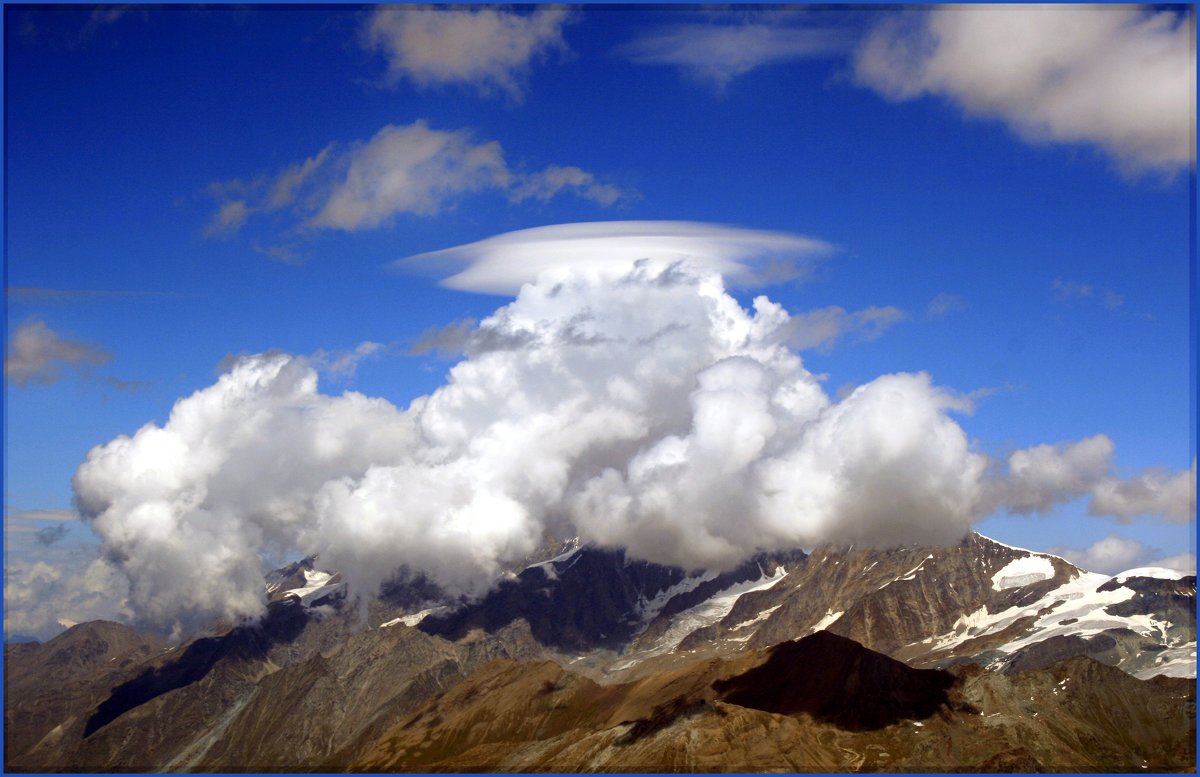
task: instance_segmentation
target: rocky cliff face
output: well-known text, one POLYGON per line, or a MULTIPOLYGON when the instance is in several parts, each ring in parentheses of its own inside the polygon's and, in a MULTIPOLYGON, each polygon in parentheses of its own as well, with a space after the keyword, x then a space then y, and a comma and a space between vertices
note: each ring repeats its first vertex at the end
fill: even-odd
POLYGON ((83 623, 45 644, 6 645, 5 764, 8 770, 47 771, 413 771, 968 770, 1176 770, 1194 766, 1195 579, 1147 569, 1111 578, 1082 571, 1064 561, 970 535, 954 548, 827 548, 759 556, 728 572, 682 570, 628 560, 621 553, 570 544, 510 575, 478 602, 451 601, 429 583, 400 575, 364 608, 347 601, 337 574, 306 559, 271 576, 268 615, 260 623, 221 627, 173 646, 119 624, 83 623))

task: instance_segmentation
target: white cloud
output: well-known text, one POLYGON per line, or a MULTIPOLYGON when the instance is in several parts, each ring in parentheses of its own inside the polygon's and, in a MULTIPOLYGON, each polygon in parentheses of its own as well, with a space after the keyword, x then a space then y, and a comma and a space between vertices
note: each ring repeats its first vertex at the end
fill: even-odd
POLYGON ((936 295, 929 303, 926 309, 926 318, 939 318, 957 312, 961 312, 967 308, 966 302, 961 296, 943 292, 936 295))
POLYGON ((205 237, 215 237, 232 235, 239 231, 252 212, 246 201, 241 199, 227 200, 221 204, 217 212, 204 231, 205 237))
POLYGON ((1045 512, 1055 505, 1075 498, 1087 492, 1091 485, 1107 476, 1112 466, 1111 460, 1115 445, 1106 435, 1097 435, 1074 443, 1044 444, 1015 451, 1007 457, 1008 473, 1004 485, 1003 503, 1010 509, 1019 513, 1045 512))
POLYGON ((511 192, 509 197, 517 203, 530 198, 543 202, 548 201, 564 190, 574 191, 580 197, 594 201, 603 206, 611 205, 623 196, 623 192, 615 186, 598 183, 593 175, 577 167, 565 167, 552 165, 540 172, 525 176, 511 192))
MULTIPOLYGON (((350 391, 334 397, 318 391, 318 359, 271 353, 237 358, 214 384, 178 401, 163 427, 152 424, 92 449, 73 480, 78 505, 130 583, 128 606, 137 617, 167 625, 260 615, 263 609, 261 557, 290 551, 320 554, 322 563, 345 574, 354 592, 368 594, 403 564, 457 593, 475 594, 489 587, 502 567, 526 557, 548 533, 624 548, 634 557, 689 567, 728 567, 764 548, 808 546, 827 541, 877 544, 952 543, 995 505, 1038 511, 1110 481, 1113 444, 1103 435, 1067 445, 1034 447, 1010 455, 1008 477, 987 476, 988 459, 975 451, 951 414, 971 412, 970 398, 937 387, 925 373, 880 375, 833 401, 787 343, 797 328, 794 317, 764 295, 745 308, 729 293, 723 275, 747 274, 770 253, 807 256, 827 246, 809 238, 700 224, 635 222, 549 227, 506 235, 438 254, 453 265, 448 283, 473 289, 517 294, 480 323, 459 322, 424 338, 432 347, 464 350, 441 387, 404 408, 350 391)), ((1093 500, 1142 505, 1146 498, 1123 487, 1093 500)), ((347 356, 351 361, 375 350, 369 343, 347 356)), ((869 314, 860 326, 888 320, 889 315, 869 314)))
POLYGON ((909 317, 904 311, 894 307, 872 307, 849 313, 838 305, 792 315, 786 335, 786 342, 798 350, 814 349, 827 352, 845 336, 852 335, 863 342, 878 339, 887 329, 909 317))
POLYGON ((1077 299, 1090 300, 1094 299, 1097 304, 1102 304, 1106 310, 1114 311, 1124 305, 1126 299, 1124 295, 1112 290, 1104 290, 1102 295, 1098 293, 1096 288, 1090 283, 1071 280, 1064 280, 1060 278, 1051 283, 1055 301, 1064 302, 1077 299))
POLYGON ((1171 472, 1148 470, 1126 479, 1115 476, 1112 458, 1116 446, 1106 435, 1097 435, 1077 442, 1035 446, 1015 451, 1007 457, 1008 473, 992 482, 994 504, 1018 513, 1047 512, 1056 505, 1084 496, 1090 497, 1088 513, 1095 516, 1110 517, 1125 522, 1139 515, 1155 516, 1171 522, 1186 523, 1195 517, 1195 460, 1190 471, 1171 472))
POLYGON ((1089 298, 1093 296, 1094 289, 1089 283, 1070 280, 1056 279, 1052 285, 1055 296, 1059 301, 1075 298, 1089 298))
POLYGON ((75 367, 104 364, 111 360, 112 355, 95 345, 81 341, 64 339, 39 320, 32 320, 21 324, 11 338, 5 358, 5 377, 18 387, 32 384, 45 385, 55 383, 63 377, 64 366, 75 367))
POLYGON ((1172 522, 1183 523, 1194 520, 1196 510, 1195 501, 1196 467, 1194 459, 1191 470, 1173 473, 1162 471, 1147 471, 1125 480, 1111 477, 1101 479, 1091 487, 1092 500, 1089 506, 1089 514, 1114 517, 1122 521, 1128 521, 1139 515, 1150 515, 1161 516, 1172 522))
MULTIPOLYGON (((208 192, 221 204, 204 233, 210 237, 234 234, 255 214, 290 210, 304 227, 354 231, 382 226, 399 214, 431 216, 453 206, 465 195, 488 190, 504 193, 514 204, 529 199, 547 201, 566 192, 606 207, 630 193, 596 179, 592 173, 573 166, 550 165, 539 171, 527 172, 510 168, 497 141, 477 141, 468 130, 435 130, 422 119, 408 125, 383 127, 368 141, 354 144, 340 153, 333 144, 304 161, 292 164, 276 175, 244 181, 236 179, 211 185, 208 192)), ((299 256, 291 246, 275 245, 262 251, 283 262, 296 262, 299 256)))
POLYGON ((562 29, 571 15, 561 8, 544 8, 525 14, 486 8, 473 10, 385 7, 372 13, 363 31, 363 42, 368 49, 382 51, 388 62, 388 81, 407 79, 420 87, 459 83, 471 84, 485 94, 498 89, 514 99, 522 97, 521 82, 533 60, 554 51, 567 52, 567 46, 562 36, 562 29))
POLYGON ((1111 534, 1085 549, 1055 548, 1049 552, 1059 555, 1077 566, 1088 571, 1111 575, 1134 568, 1148 565, 1148 561, 1159 552, 1134 539, 1111 534))
POLYGON ((129 583, 118 571, 99 558, 100 546, 95 542, 80 542, 70 527, 78 525, 79 517, 73 510, 53 509, 17 509, 6 505, 4 515, 4 630, 6 635, 23 634, 46 640, 61 631, 60 620, 81 622, 98 618, 124 620, 132 614, 122 604, 129 583))
POLYGON ((122 592, 128 587, 128 582, 119 570, 97 555, 97 545, 56 543, 44 548, 39 557, 7 557, 4 569, 4 630, 6 635, 23 634, 45 640, 62 631, 62 621, 77 623, 99 619, 128 621, 132 614, 125 605, 122 592))
POLYGON ((1153 566, 1176 570, 1185 573, 1194 575, 1196 572, 1196 557, 1194 553, 1184 553, 1150 561, 1146 566, 1153 566))
POLYGON ((438 212, 446 201, 463 194, 493 187, 502 188, 508 184, 509 173, 499 144, 494 141, 475 144, 467 133, 433 130, 422 120, 411 125, 383 127, 369 142, 351 152, 346 176, 335 185, 324 204, 309 223, 314 226, 349 230, 377 226, 397 213, 430 215, 438 212))
POLYGON ((1146 545, 1135 539, 1111 534, 1084 549, 1075 549, 1064 547, 1052 548, 1049 552, 1059 555, 1074 564, 1088 571, 1111 575, 1142 567, 1160 567, 1194 575, 1196 567, 1195 554, 1187 553, 1162 558, 1158 549, 1146 545))
POLYGON ((270 190, 266 204, 268 208, 273 209, 281 208, 291 204, 296 198, 297 192, 322 166, 330 157, 335 147, 331 144, 322 150, 316 155, 307 159, 302 162, 291 165, 278 175, 271 184, 270 190))
POLYGON ((312 362, 320 369, 335 378, 346 379, 353 377, 357 370, 358 366, 361 362, 386 350, 383 344, 371 341, 364 341, 351 350, 347 351, 335 351, 331 352, 319 351, 311 357, 312 362))
POLYGON ((1154 171, 1171 173, 1194 166, 1192 146, 1195 129, 1195 53, 1188 11, 1151 10, 1129 6, 971 6, 892 14, 861 42, 854 62, 857 79, 892 100, 908 100, 927 94, 940 95, 957 103, 969 115, 1004 120, 1020 137, 1033 142, 1086 142, 1103 148, 1126 174, 1154 171))
POLYGON ((410 257, 395 263, 395 267, 433 267, 439 272, 458 270, 441 282, 445 286, 459 290, 515 296, 524 284, 555 276, 585 273, 598 280, 614 280, 629 273, 640 259, 667 263, 685 261, 739 283, 760 281, 764 267, 769 269, 778 261, 801 262, 790 273, 791 277, 803 276, 806 266, 834 247, 822 241, 795 235, 692 222, 650 221, 612 221, 547 226, 511 232, 472 243, 410 257))
POLYGON ((849 49, 845 34, 836 30, 796 25, 781 25, 752 22, 740 24, 681 24, 645 34, 619 47, 615 53, 636 64, 675 66, 694 77, 711 83, 721 91, 735 78, 760 67, 778 63, 834 55, 849 49))
MULTIPOLYGON (((450 369, 445 385, 404 409, 354 393, 321 395, 312 362, 282 353, 243 357, 211 386, 177 402, 165 426, 150 425, 92 450, 74 478, 78 504, 131 581, 130 606, 139 616, 167 623, 211 616, 253 616, 262 612, 260 553, 291 547, 346 573, 354 591, 368 593, 403 563, 457 592, 477 592, 489 586, 501 565, 522 559, 547 532, 625 547, 634 557, 689 566, 730 565, 764 547, 808 545, 825 540, 890 542, 956 542, 974 518, 985 464, 948 413, 966 408, 964 400, 935 387, 926 375, 891 374, 866 383, 835 404, 785 343, 791 316, 763 295, 747 311, 728 293, 716 267, 736 270, 765 247, 814 248, 818 241, 718 227, 634 224, 629 229, 644 242, 640 250, 603 224, 592 247, 576 225, 540 237, 571 235, 570 247, 588 260, 576 270, 560 262, 520 287, 517 297, 474 326, 462 323, 469 354, 450 369), (666 247, 709 245, 704 236, 714 236, 715 252, 690 258, 666 247), (621 250, 611 267, 599 260, 610 241, 621 250)), ((486 251, 469 260, 484 268, 496 258, 486 251)))

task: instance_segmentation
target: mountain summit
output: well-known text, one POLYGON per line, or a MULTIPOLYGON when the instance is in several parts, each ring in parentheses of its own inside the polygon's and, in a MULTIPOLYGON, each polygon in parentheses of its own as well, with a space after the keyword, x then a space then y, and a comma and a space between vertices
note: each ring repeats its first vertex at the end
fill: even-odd
POLYGON ((510 572, 480 599, 453 599, 422 578, 398 575, 364 608, 349 601, 339 575, 310 557, 268 576, 268 614, 258 623, 220 627, 171 646, 121 624, 83 623, 45 644, 6 645, 5 762, 7 770, 274 771, 554 771, 871 770, 1064 771, 1185 769, 1195 760, 1195 578, 1147 568, 1110 577, 1086 572, 1057 557, 1014 548, 973 533, 952 547, 823 547, 757 556, 731 571, 689 570, 635 561, 623 553, 568 541, 510 572))

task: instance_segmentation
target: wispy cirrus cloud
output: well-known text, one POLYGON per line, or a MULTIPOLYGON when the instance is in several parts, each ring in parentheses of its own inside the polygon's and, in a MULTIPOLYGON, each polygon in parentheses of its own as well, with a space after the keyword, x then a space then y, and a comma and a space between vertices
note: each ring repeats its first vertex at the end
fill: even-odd
POLYGON ((1059 278, 1052 283, 1052 288, 1056 300, 1062 301, 1077 298, 1091 298, 1094 294, 1094 288, 1090 283, 1067 280, 1059 278))
POLYGON ((955 294, 942 292, 938 294, 928 303, 925 314, 927 319, 940 318, 950 314, 966 310, 967 304, 964 298, 955 294))
POLYGON ((855 53, 854 68, 858 81, 896 102, 933 94, 951 100, 969 116, 1000 119, 1027 142, 1089 143, 1104 150, 1127 176, 1155 170, 1169 175, 1194 166, 1193 138, 1195 131, 1195 51, 1188 11, 1147 9, 1130 6, 1011 6, 955 7, 890 14, 867 35, 855 53))
MULTIPOLYGON (((540 170, 528 171, 510 166, 499 142, 478 140, 468 130, 440 130, 421 120, 408 125, 386 125, 368 140, 340 149, 334 144, 274 175, 218 182, 209 186, 209 193, 219 204, 204 233, 211 237, 236 235, 255 214, 286 212, 294 218, 293 233, 316 229, 330 229, 350 232, 384 226, 400 214, 431 216, 454 206, 460 199, 474 193, 492 191, 505 195, 513 204, 529 200, 543 201, 569 194, 607 207, 632 193, 597 179, 595 175, 576 166, 550 165, 540 170)), ((282 261, 296 262, 300 255, 292 245, 272 245, 258 250, 282 261)))
POLYGON ((879 307, 873 306, 850 313, 840 306, 827 307, 793 315, 788 325, 786 341, 790 346, 798 350, 814 350, 828 352, 846 336, 861 341, 873 341, 893 326, 909 318, 906 312, 893 306, 879 307))
POLYGON ((559 8, 544 8, 528 13, 494 9, 433 9, 425 7, 382 7, 372 12, 363 29, 362 42, 367 49, 382 52, 387 61, 387 80, 391 84, 407 79, 420 88, 464 83, 487 95, 499 92, 518 102, 523 96, 523 82, 534 60, 556 52, 564 53, 569 50, 561 32, 572 16, 569 11, 559 8))
POLYGON ((137 290, 71 289, 64 289, 41 287, 5 287, 5 294, 8 302, 37 303, 68 303, 95 300, 130 298, 159 298, 175 296, 169 292, 137 290))
POLYGON ((598 182, 593 174, 573 166, 550 165, 542 171, 524 176, 511 190, 509 196, 512 201, 519 202, 530 199, 545 203, 564 191, 574 192, 579 197, 593 201, 602 206, 611 205, 621 198, 630 196, 614 185, 598 182))
POLYGON ((1051 287, 1055 301, 1064 302, 1077 299, 1094 300, 1108 310, 1116 310, 1124 305, 1126 299, 1124 295, 1110 289, 1101 291, 1095 288, 1091 283, 1059 278, 1052 283, 1051 287))
POLYGON ((732 80, 758 68, 784 62, 831 56, 849 52, 853 42, 843 30, 799 24, 782 25, 753 21, 740 23, 687 23, 668 26, 649 32, 617 47, 613 53, 636 64, 674 66, 696 79, 713 84, 719 90, 724 90, 732 80))

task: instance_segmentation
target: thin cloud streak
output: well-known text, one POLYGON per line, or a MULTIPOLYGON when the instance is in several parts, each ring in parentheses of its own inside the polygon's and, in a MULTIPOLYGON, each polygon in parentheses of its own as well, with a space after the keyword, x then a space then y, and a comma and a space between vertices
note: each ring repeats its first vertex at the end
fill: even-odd
MULTIPOLYGON (((513 204, 532 199, 542 203, 567 194, 607 207, 635 194, 602 181, 592 173, 575 166, 553 165, 531 173, 509 165, 499 141, 478 141, 470 131, 434 129, 423 119, 408 125, 387 125, 365 142, 354 143, 343 149, 331 144, 312 157, 290 165, 276 175, 216 182, 207 189, 219 206, 203 233, 208 237, 229 237, 240 232, 256 215, 285 212, 294 220, 288 238, 313 230, 359 231, 387 226, 399 215, 430 217, 454 206, 467 195, 490 191, 504 194, 513 204)), ((299 264, 303 255, 286 241, 258 249, 276 260, 299 264)))
POLYGON ((675 66, 698 80, 709 82, 720 91, 726 89, 731 81, 758 68, 779 63, 844 54, 852 48, 852 40, 842 30, 797 25, 783 26, 751 22, 739 24, 678 24, 647 33, 618 47, 613 53, 635 64, 675 66))

